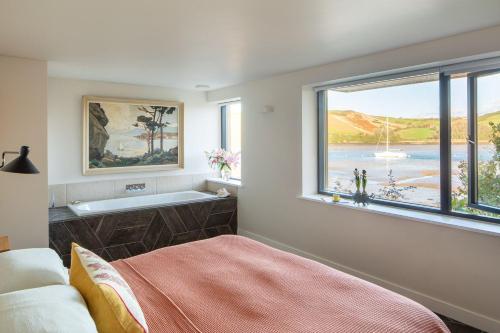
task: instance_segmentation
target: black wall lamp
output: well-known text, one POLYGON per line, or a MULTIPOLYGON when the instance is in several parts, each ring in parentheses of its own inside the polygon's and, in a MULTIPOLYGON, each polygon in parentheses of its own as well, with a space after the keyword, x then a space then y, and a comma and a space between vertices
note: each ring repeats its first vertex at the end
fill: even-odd
POLYGON ((30 150, 28 146, 22 146, 19 152, 11 151, 7 151, 3 152, 2 157, 2 163, 0 167, 0 171, 15 173, 28 174, 38 174, 39 170, 35 166, 27 157, 30 150), (14 154, 21 155, 10 162, 5 166, 5 154, 14 154))

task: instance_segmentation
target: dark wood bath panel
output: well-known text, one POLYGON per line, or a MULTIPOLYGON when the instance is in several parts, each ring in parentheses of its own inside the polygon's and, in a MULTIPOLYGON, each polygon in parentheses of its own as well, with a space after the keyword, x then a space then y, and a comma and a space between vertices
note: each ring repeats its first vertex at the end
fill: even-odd
POLYGON ((71 242, 75 242, 95 252, 108 261, 116 260, 148 252, 159 248, 217 236, 223 234, 237 234, 237 198, 230 197, 190 203, 169 205, 153 208, 149 208, 81 217, 76 216, 68 207, 49 209, 49 235, 50 247, 58 253, 68 268, 70 264, 71 242))

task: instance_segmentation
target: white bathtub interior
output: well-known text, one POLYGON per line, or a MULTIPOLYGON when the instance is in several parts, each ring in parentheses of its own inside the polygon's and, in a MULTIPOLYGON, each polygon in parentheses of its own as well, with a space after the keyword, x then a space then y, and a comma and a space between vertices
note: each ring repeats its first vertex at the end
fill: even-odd
POLYGON ((211 194, 195 191, 181 191, 183 192, 178 192, 150 195, 129 197, 125 198, 111 199, 78 203, 67 205, 77 216, 82 216, 103 213, 120 211, 165 205, 175 203, 184 203, 215 198, 217 197, 211 194))

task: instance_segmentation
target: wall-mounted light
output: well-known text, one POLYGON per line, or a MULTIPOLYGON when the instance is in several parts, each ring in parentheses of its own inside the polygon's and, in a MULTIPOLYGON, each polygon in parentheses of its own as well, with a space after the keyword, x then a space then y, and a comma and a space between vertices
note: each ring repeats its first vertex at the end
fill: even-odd
POLYGON ((39 170, 35 166, 27 157, 30 151, 28 146, 22 146, 19 152, 13 151, 7 151, 3 152, 2 157, 2 163, 0 167, 0 171, 15 173, 28 174, 38 174, 39 170), (5 154, 14 154, 21 155, 10 162, 5 166, 5 154))
POLYGON ((262 109, 261 113, 270 113, 274 112, 274 106, 270 105, 264 105, 263 110, 262 109))

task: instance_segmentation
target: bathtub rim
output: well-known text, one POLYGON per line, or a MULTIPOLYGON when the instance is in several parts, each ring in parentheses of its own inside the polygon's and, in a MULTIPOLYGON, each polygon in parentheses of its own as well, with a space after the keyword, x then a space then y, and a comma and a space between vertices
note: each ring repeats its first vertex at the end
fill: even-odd
POLYGON ((199 202, 214 201, 220 199, 227 199, 233 197, 231 196, 223 198, 219 197, 213 192, 203 191, 187 190, 185 191, 168 192, 156 194, 150 194, 141 196, 139 197, 146 197, 178 193, 193 192, 202 193, 206 195, 211 195, 208 197, 171 202, 167 202, 158 204, 145 205, 137 207, 119 208, 96 212, 96 211, 91 212, 87 213, 79 214, 72 208, 75 206, 87 203, 108 201, 112 200, 116 200, 134 198, 139 196, 133 196, 121 198, 114 198, 108 199, 87 201, 76 204, 70 204, 66 206, 74 215, 74 217, 80 218, 84 218, 94 216, 98 216, 112 214, 150 209, 165 207, 177 206, 187 204, 199 202))

